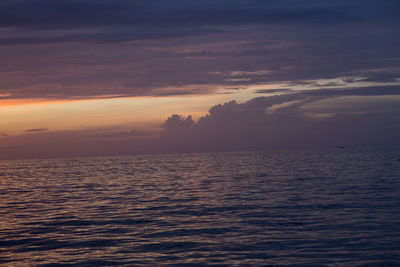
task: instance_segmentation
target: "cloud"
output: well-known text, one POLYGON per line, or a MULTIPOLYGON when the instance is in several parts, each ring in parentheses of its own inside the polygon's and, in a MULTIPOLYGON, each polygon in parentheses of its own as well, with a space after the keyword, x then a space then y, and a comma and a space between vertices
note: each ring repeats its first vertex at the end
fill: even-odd
MULTIPOLYGON (((90 0, 2 0, 0 4, 0 81, 0 94, 12 99, 23 98, 69 99, 109 97, 162 96, 216 93, 217 88, 231 88, 265 84, 318 85, 316 81, 331 79, 361 80, 365 82, 376 83, 390 82, 398 84, 400 60, 398 29, 400 25, 398 1, 384 1, 373 0, 307 1, 285 0, 279 1, 243 0, 173 0, 169 1, 109 0, 98 1, 90 0)), ((334 86, 338 83, 323 83, 320 87, 334 86)))
POLYGON ((400 148, 400 123, 400 91, 398 87, 378 87, 376 88, 331 89, 312 91, 291 91, 286 94, 257 97, 243 103, 232 101, 212 106, 207 114, 195 121, 192 117, 175 114, 168 117, 159 129, 135 130, 126 127, 57 132, 37 129, 31 129, 24 135, 3 137, 8 147, 3 146, 0 158, 93 156, 120 155, 156 153, 233 151, 242 150, 259 150, 280 149, 335 148, 339 146, 354 147, 375 147, 400 148), (37 134, 29 134, 33 131, 37 134))
POLYGON ((166 122, 170 127, 165 127, 166 133, 161 136, 163 142, 168 145, 167 149, 177 152, 208 151, 251 150, 329 147, 333 148, 342 145, 353 147, 370 146, 400 147, 398 137, 400 133, 400 125, 398 121, 400 114, 400 92, 391 88, 381 88, 381 91, 373 91, 369 88, 364 89, 308 91, 283 95, 267 97, 258 97, 241 104, 233 101, 213 106, 207 115, 202 117, 196 122, 185 123, 185 118, 174 114, 166 122), (320 106, 320 110, 311 107, 317 104, 322 100, 334 100, 335 108, 320 106), (357 104, 361 97, 367 100, 361 105, 357 104), (174 120, 178 123, 167 123, 174 120), (371 103, 375 108, 368 107, 371 103), (347 108, 342 108, 345 103, 347 108), (391 108, 387 108, 389 102, 391 108))
MULTIPOLYGON (((24 0, 22 1, 2 1, 0 5, 0 26, 7 27, 15 27, 49 29, 65 29, 76 27, 111 26, 170 26, 220 24, 227 24, 231 25, 261 23, 279 23, 291 21, 317 22, 348 19, 362 19, 367 10, 373 14, 372 9, 377 6, 382 7, 378 1, 367 1, 362 4, 358 1, 335 1, 335 3, 322 3, 318 1, 305 1, 301 3, 292 0, 278 1, 280 2, 252 0, 244 2, 239 0, 223 1, 217 1, 207 0, 203 1, 185 0, 177 0, 167 1, 157 0, 149 2, 138 1, 114 0, 99 1, 87 0, 80 1, 74 0, 61 0, 57 1, 41 0, 24 0), (362 10, 354 10, 357 6, 362 10)), ((388 6, 385 10, 398 6, 394 1, 389 1, 383 7, 388 6)))
POLYGON ((198 1, 194 0, 175 0, 169 1, 157 0, 149 2, 137 0, 107 0, 103 1, 85 0, 61 0, 57 1, 41 0, 29 0, 11 1, 7 0, 0 3, 0 28, 13 29, 7 36, 0 39, 0 45, 60 42, 95 42, 110 43, 137 40, 159 39, 225 31, 233 27, 243 27, 257 25, 329 25, 346 23, 361 22, 367 20, 381 21, 394 23, 399 21, 396 11, 400 8, 396 1, 387 0, 383 6, 380 1, 347 1, 343 0, 334 2, 318 1, 297 1, 293 0, 271 1, 249 0, 251 1, 232 0, 228 1, 222 0, 217 1, 209 0, 198 1))
POLYGON ((29 133, 32 132, 40 132, 47 131, 50 129, 46 128, 35 128, 31 129, 28 129, 23 132, 29 133))
POLYGON ((260 90, 256 90, 255 93, 261 94, 272 93, 288 93, 292 91, 291 89, 258 89, 260 90))
POLYGON ((194 122, 191 116, 186 117, 176 114, 172 114, 161 126, 161 128, 165 129, 167 131, 165 132, 168 137, 172 136, 174 137, 183 138, 188 134, 190 134, 191 128, 194 122))

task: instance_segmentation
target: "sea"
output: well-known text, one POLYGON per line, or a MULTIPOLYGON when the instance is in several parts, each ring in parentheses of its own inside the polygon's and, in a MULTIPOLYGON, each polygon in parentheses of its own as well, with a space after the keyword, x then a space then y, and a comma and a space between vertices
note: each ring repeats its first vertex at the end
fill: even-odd
POLYGON ((400 150, 335 148, 322 150, 214 153, 156 155, 22 160, 0 160, 0 266, 400 266, 400 150))

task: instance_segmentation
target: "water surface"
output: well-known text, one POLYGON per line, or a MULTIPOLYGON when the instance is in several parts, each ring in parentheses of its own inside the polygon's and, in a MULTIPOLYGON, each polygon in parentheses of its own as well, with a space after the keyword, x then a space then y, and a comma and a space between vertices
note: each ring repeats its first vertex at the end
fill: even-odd
POLYGON ((288 266, 335 266, 387 266, 400 264, 400 157, 400 151, 336 149, 338 150, 291 152, 253 152, 201 154, 162 155, 36 160, 0 161, 0 264, 57 266, 63 265, 188 266, 288 266))

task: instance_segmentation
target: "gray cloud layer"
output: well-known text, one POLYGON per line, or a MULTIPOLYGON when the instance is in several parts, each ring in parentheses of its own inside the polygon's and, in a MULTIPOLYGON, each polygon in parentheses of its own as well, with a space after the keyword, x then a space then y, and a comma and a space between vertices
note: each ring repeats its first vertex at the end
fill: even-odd
POLYGON ((238 87, 254 84, 267 83, 315 84, 315 80, 340 78, 356 82, 398 82, 400 71, 399 1, 364 1, 309 1, 213 0, 200 1, 188 0, 126 1, 62 0, 58 1, 40 0, 7 0, 0 2, 0 93, 11 98, 85 98, 104 96, 156 96, 210 93, 215 86, 238 87))
MULTIPOLYGON (((205 0, 201 1, 189 0, 165 0, 145 1, 133 0, 129 1, 123 0, 107 0, 103 1, 89 0, 61 0, 57 1, 43 0, 3 0, 0 4, 0 27, 13 27, 32 30, 81 28, 94 27, 151 27, 156 29, 172 27, 185 27, 219 25, 236 25, 305 22, 314 24, 329 23, 341 23, 345 21, 366 20, 385 20, 398 21, 397 12, 400 8, 398 1, 385 1, 384 5, 379 1, 375 0, 363 1, 339 1, 331 2, 310 0, 306 1, 286 0, 277 1, 253 0, 248 1, 234 0, 205 0)), ((144 32, 142 37, 146 38, 149 35, 144 32)))
POLYGON ((194 123, 191 118, 174 115, 167 119, 163 126, 166 131, 162 138, 169 150, 177 152, 204 151, 252 150, 275 149, 312 148, 320 147, 332 148, 339 146, 400 147, 400 105, 399 88, 381 88, 379 92, 368 87, 367 89, 310 91, 270 97, 261 97, 239 104, 234 101, 214 106, 209 110, 209 114, 200 118, 198 122, 194 123), (350 103, 350 108, 344 109, 339 105, 342 100, 351 101, 355 97, 366 97, 370 100, 378 96, 387 96, 372 110, 367 107, 355 107, 350 103), (328 114, 323 114, 324 109, 306 109, 324 99, 338 100, 336 108, 328 114), (392 101, 393 103, 391 107, 386 106, 392 101))

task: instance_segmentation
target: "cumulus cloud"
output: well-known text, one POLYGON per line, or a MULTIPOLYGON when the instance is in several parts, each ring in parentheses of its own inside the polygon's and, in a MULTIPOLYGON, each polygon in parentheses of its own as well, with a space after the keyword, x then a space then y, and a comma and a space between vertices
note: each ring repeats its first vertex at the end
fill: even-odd
POLYGON ((173 115, 169 117, 161 127, 165 129, 168 135, 173 135, 185 133, 190 130, 194 122, 193 121, 191 116, 185 117, 177 114, 173 114, 173 115))
POLYGON ((269 97, 258 97, 241 104, 233 101, 211 107, 209 113, 201 118, 195 123, 186 123, 183 117, 174 114, 166 122, 170 127, 165 128, 166 134, 162 136, 163 141, 172 145, 168 148, 180 151, 215 151, 302 148, 348 146, 400 146, 398 138, 400 134, 400 108, 395 108, 400 106, 400 92, 391 88, 381 88, 380 94, 375 90, 366 89, 309 91, 269 97), (347 104, 354 109, 343 110, 340 101, 336 102, 336 109, 330 110, 328 115, 322 106, 320 110, 310 108, 313 104, 326 99, 340 99, 351 102, 356 97, 364 97, 373 100, 365 103, 374 103, 374 110, 367 106, 356 106, 357 102, 347 104), (386 107, 388 102, 392 103, 392 109, 388 110, 386 107), (377 105, 376 97, 381 97, 382 102, 377 105), (176 123, 167 123, 175 120, 176 123))

